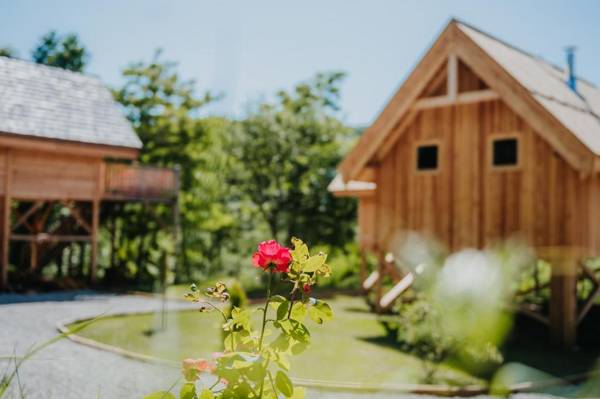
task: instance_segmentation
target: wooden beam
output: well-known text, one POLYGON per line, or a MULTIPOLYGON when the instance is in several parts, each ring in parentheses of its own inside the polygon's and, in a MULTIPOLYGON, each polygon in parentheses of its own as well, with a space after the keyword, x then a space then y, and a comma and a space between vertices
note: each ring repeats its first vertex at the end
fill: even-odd
POLYGON ((71 203, 65 201, 61 201, 62 204, 69 209, 71 215, 87 232, 91 234, 92 230, 92 228, 89 224, 82 216, 78 209, 71 203))
POLYGON ((39 233, 37 234, 11 234, 9 238, 14 241, 18 241, 38 243, 47 242, 86 242, 91 241, 91 237, 86 235, 56 235, 44 233, 39 233))
POLYGON ((449 98, 453 100, 456 99, 458 91, 458 62, 456 54, 453 53, 448 56, 447 79, 447 94, 449 98))
POLYGON ((371 197, 375 195, 375 190, 355 190, 351 191, 336 191, 331 193, 336 197, 350 197, 354 198, 371 197))
POLYGON ((358 174, 357 179, 359 181, 374 182, 376 178, 376 168, 371 166, 362 169, 360 173, 358 174))
POLYGON ((551 251, 550 259, 552 268, 550 287, 549 316, 550 324, 550 330, 553 341, 561 346, 572 347, 576 341, 577 319, 577 296, 576 292, 577 280, 577 274, 580 251, 575 248, 556 248, 551 251))
POLYGON ((407 113, 382 144, 378 150, 376 156, 376 160, 381 160, 385 158, 388 153, 394 146, 398 140, 405 131, 414 120, 418 114, 414 109, 407 113))
POLYGON ((35 151, 54 152, 54 153, 103 158, 132 159, 137 159, 140 150, 133 148, 112 146, 63 140, 42 138, 12 134, 10 133, 0 132, 0 146, 5 147, 35 151))
POLYGON ((415 101, 413 108, 415 110, 419 110, 428 109, 458 105, 498 100, 500 97, 497 93, 489 89, 482 90, 460 93, 456 94, 454 98, 450 96, 439 96, 424 98, 415 101))
POLYGON ((7 287, 8 283, 9 250, 10 225, 11 197, 12 171, 12 152, 9 148, 5 154, 5 161, 4 168, 5 172, 4 191, 4 196, 2 216, 2 248, 1 246, 2 258, 0 276, 0 287, 3 288, 7 287))
POLYGON ((41 201, 36 201, 24 214, 20 216, 16 223, 12 226, 11 231, 15 230, 27 221, 27 219, 41 207, 45 204, 41 201))
POLYGON ((105 164, 101 162, 98 168, 95 197, 92 203, 92 219, 91 240, 90 263, 90 281, 93 285, 96 281, 97 267, 97 260, 98 234, 100 211, 100 200, 104 190, 105 172, 105 164))

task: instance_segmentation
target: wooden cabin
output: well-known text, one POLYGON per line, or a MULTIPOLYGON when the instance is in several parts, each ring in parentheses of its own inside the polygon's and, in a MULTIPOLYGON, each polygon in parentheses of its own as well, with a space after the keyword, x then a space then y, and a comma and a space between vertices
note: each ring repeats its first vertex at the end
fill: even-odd
MULTIPOLYGON (((580 260, 584 256, 600 254, 600 88, 574 75, 573 56, 569 56, 571 68, 562 69, 460 21, 452 20, 443 30, 373 123, 338 167, 338 175, 329 188, 336 195, 357 197, 359 202, 359 239, 362 249, 381 254, 389 250, 390 241, 397 231, 415 231, 429 234, 453 250, 469 247, 482 248, 499 240, 518 235, 539 251, 540 256, 552 257, 554 262, 550 315, 544 320, 552 326, 555 337, 564 342, 574 342, 575 327, 589 309, 599 290, 578 310, 575 295, 577 275, 582 274, 580 260)), ((594 283, 598 287, 599 279, 586 272, 594 283)))
POLYGON ((29 243, 29 265, 15 264, 14 268, 29 268, 33 270, 38 267, 44 251, 52 250, 59 242, 87 242, 90 246, 89 277, 93 282, 96 276, 97 237, 100 220, 100 204, 107 201, 164 201, 176 206, 177 184, 176 170, 142 167, 131 164, 137 157, 142 144, 109 91, 97 78, 61 69, 0 57, 0 233, 2 259, 0 263, 0 288, 9 287, 8 277, 11 243, 22 242, 29 243), (48 226, 49 205, 63 207, 65 217, 48 226))

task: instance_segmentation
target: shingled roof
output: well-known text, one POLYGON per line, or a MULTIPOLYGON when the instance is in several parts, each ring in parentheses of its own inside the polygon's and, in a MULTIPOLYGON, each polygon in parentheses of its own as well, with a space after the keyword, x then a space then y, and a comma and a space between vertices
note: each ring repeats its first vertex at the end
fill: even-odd
POLYGON ((61 69, 4 57, 0 57, 0 133, 112 146, 139 149, 142 144, 108 90, 98 78, 61 69))
POLYGON ((504 42, 461 21, 456 21, 458 28, 466 34, 491 57, 516 79, 550 112, 584 144, 596 155, 600 155, 600 89, 581 78, 577 78, 577 93, 570 89, 566 83, 567 72, 539 57, 535 56, 504 42))

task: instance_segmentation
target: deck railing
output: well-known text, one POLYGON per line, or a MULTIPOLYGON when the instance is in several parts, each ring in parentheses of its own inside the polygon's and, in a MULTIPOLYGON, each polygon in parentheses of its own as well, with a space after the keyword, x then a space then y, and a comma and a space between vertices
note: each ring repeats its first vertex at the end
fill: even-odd
POLYGON ((134 165, 130 165, 115 163, 107 163, 106 167, 105 182, 105 197, 112 199, 166 200, 175 198, 178 190, 178 173, 176 169, 134 165))

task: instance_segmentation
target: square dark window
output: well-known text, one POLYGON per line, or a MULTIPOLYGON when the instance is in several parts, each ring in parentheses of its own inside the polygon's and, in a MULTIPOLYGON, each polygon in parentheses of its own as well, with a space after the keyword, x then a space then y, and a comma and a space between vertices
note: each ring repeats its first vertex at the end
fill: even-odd
POLYGON ((422 171, 427 171, 436 170, 438 167, 438 145, 422 145, 417 148, 417 170, 422 171))
POLYGON ((516 138, 508 138, 504 139, 498 139, 493 141, 493 157, 492 161, 494 166, 514 166, 518 164, 518 142, 516 138))

